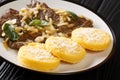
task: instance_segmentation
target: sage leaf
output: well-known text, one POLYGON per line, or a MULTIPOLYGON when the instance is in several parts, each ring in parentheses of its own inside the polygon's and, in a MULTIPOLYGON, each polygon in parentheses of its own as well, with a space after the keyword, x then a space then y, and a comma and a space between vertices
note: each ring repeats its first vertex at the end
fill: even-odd
POLYGON ((67 11, 71 16, 73 20, 76 20, 80 17, 76 16, 78 15, 74 13, 75 12, 67 11))
POLYGON ((4 23, 2 27, 3 27, 3 32, 6 34, 4 35, 10 39, 10 40, 15 41, 19 39, 19 36, 17 32, 15 32, 14 28, 9 24, 8 23, 4 23))
POLYGON ((38 26, 43 27, 48 25, 48 22, 44 20, 36 19, 32 20, 29 24, 31 26, 38 26))

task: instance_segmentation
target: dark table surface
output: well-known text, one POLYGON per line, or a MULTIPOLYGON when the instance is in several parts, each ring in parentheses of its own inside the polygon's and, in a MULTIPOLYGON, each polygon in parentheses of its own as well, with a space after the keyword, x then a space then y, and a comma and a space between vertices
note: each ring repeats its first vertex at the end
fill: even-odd
MULTIPOLYGON (((105 63, 102 65, 96 68, 86 72, 70 75, 66 75, 60 76, 58 75, 54 76, 46 75, 35 73, 25 70, 22 69, 17 67, 12 64, 11 64, 3 59, 0 59, 0 80, 120 80, 120 0, 66 0, 83 6, 91 10, 100 16, 106 21, 109 23, 112 28, 114 32, 116 37, 116 41, 117 45, 116 46, 114 55, 105 63)), ((14 1, 12 0, 0 0, 0 6, 1 6, 9 2, 14 1)))

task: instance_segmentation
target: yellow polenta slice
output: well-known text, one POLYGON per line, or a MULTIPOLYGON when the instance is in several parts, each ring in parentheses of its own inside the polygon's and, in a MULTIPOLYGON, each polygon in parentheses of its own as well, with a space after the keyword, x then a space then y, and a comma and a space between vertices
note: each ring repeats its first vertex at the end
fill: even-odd
POLYGON ((54 69, 59 65, 60 61, 60 60, 52 55, 51 56, 51 52, 50 54, 49 52, 45 50, 45 45, 44 44, 36 43, 28 43, 30 44, 21 47, 18 52, 18 61, 24 66, 30 69, 41 71, 46 71, 54 69))
POLYGON ((62 37, 51 37, 47 39, 45 43, 46 47, 47 50, 51 52, 54 56, 58 57, 59 59, 65 62, 72 63, 76 63, 80 61, 85 57, 86 53, 85 49, 80 46, 77 42, 73 41, 70 39, 62 37))
POLYGON ((85 48, 89 50, 95 51, 99 51, 107 49, 110 44, 111 40, 110 35, 106 32, 102 30, 94 28, 77 28, 79 29, 75 29, 72 33, 72 38, 71 36, 72 40, 73 40, 77 42, 83 46, 85 48))

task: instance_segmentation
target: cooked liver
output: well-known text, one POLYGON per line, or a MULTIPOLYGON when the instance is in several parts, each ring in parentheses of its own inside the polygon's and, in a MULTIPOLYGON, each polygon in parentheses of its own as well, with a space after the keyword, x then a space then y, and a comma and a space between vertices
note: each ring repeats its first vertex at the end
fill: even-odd
POLYGON ((13 49, 17 50, 22 46, 25 44, 17 41, 15 42, 8 40, 7 44, 9 45, 7 46, 13 49))
MULTIPOLYGON (((45 8, 45 12, 44 10, 40 10, 38 15, 37 18, 39 18, 43 20, 45 20, 45 15, 49 17, 47 18, 51 18, 53 20, 53 24, 57 30, 58 34, 59 32, 63 33, 68 37, 72 36, 71 35, 71 32, 75 29, 81 27, 92 27, 93 25, 92 26, 92 21, 88 20, 84 18, 79 17, 77 20, 72 20, 67 23, 72 24, 74 25, 70 26, 65 25, 57 27, 54 23, 55 23, 59 22, 60 18, 59 14, 56 14, 54 10, 47 6, 47 4, 43 3, 42 4, 39 2, 37 2, 36 1, 37 0, 31 0, 34 1, 36 2, 35 3, 33 5, 31 1, 31 4, 28 5, 28 7, 32 8, 36 6, 36 4, 40 4, 42 8, 45 8)), ((18 41, 10 41, 9 39, 7 43, 9 47, 14 49, 18 49, 25 44, 24 43, 25 42, 28 40, 30 40, 34 41, 34 39, 38 36, 42 36, 42 32, 38 32, 34 33, 27 31, 22 35, 21 35, 18 41), (23 43, 21 43, 22 41, 23 43)), ((2 16, 0 18, 0 37, 2 33, 2 26, 5 21, 12 19, 17 19, 17 21, 16 25, 20 26, 21 24, 21 22, 20 22, 22 18, 19 14, 19 11, 15 10, 10 8, 7 13, 6 13, 2 16)), ((42 42, 45 42, 46 38, 45 40, 42 42)), ((28 20, 27 20, 28 22, 30 21, 28 20)))
POLYGON ((43 11, 41 10, 38 15, 38 19, 39 18, 43 20, 45 20, 45 15, 49 17, 47 18, 51 18, 55 24, 57 21, 58 23, 59 19, 60 19, 58 14, 56 14, 54 10, 50 8, 44 3, 42 3, 41 6, 43 8, 45 8, 45 12, 43 9, 43 11))
POLYGON ((58 27, 58 32, 62 32, 62 33, 66 34, 67 37, 70 37, 71 36, 71 32, 75 29, 81 27, 92 27, 93 25, 92 26, 92 21, 90 20, 84 19, 86 18, 80 18, 79 16, 78 20, 74 20, 76 21, 72 20, 72 21, 68 23, 73 24, 75 24, 70 27, 68 26, 67 25, 58 27))
POLYGON ((19 16, 19 12, 16 10, 10 8, 5 14, 0 17, 0 37, 2 33, 2 27, 3 23, 9 20, 13 19, 17 19, 16 25, 20 26, 21 24, 20 19, 21 21, 21 18, 23 17, 19 16))

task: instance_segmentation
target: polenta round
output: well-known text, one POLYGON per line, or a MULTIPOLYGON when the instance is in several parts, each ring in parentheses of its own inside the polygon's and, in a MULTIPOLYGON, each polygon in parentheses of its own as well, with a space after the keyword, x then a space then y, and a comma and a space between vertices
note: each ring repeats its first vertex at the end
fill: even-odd
POLYGON ((76 63, 80 61, 85 57, 86 53, 85 49, 81 47, 78 43, 75 42, 70 39, 63 37, 51 37, 47 39, 45 43, 46 47, 46 49, 52 53, 53 55, 57 57, 61 60, 68 63, 76 63))
POLYGON ((72 38, 71 36, 72 40, 73 40, 77 42, 83 46, 85 48, 89 50, 95 51, 99 51, 107 49, 109 47, 111 40, 110 35, 106 32, 102 30, 94 28, 77 28, 79 29, 75 29, 72 33, 72 38))
POLYGON ((44 44, 36 43, 28 43, 30 44, 21 47, 18 52, 18 61, 24 66, 30 69, 41 71, 46 71, 54 69, 59 65, 60 61, 60 60, 52 55, 47 51, 45 49, 45 45, 44 44))

